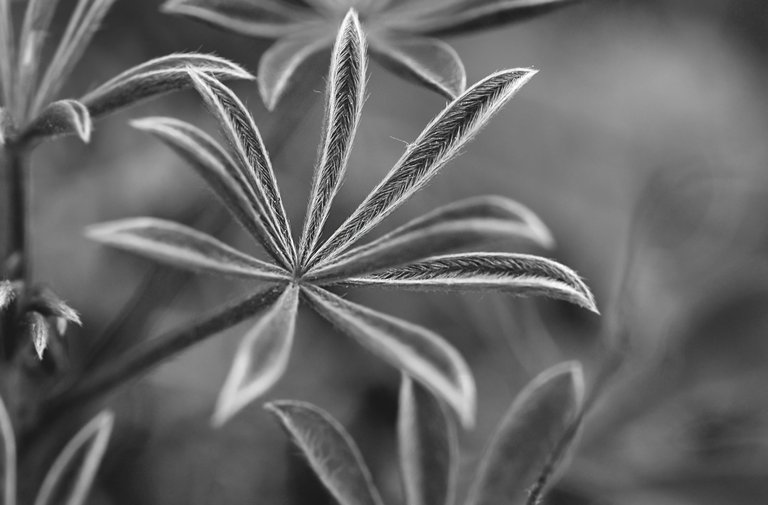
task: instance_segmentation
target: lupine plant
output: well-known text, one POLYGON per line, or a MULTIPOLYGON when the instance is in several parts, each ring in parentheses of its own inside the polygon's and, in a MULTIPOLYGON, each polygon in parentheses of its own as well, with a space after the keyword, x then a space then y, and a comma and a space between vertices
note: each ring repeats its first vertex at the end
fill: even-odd
MULTIPOLYGON (((258 88, 269 110, 275 107, 302 61, 324 48, 331 47, 323 129, 305 216, 300 230, 291 228, 273 166, 253 116, 223 80, 253 78, 245 69, 227 60, 206 54, 179 53, 146 62, 125 72, 77 98, 60 98, 62 89, 115 0, 78 0, 57 46, 47 59, 43 48, 59 4, 57 0, 0 1, 0 144, 2 171, 4 242, 0 266, 0 433, 3 447, 2 490, 4 505, 20 503, 84 505, 107 447, 115 419, 108 409, 93 417, 61 449, 54 427, 63 419, 91 417, 90 402, 198 343, 248 319, 256 320, 240 343, 214 410, 213 423, 219 427, 270 390, 288 369, 299 306, 304 304, 402 374, 399 430, 405 497, 408 505, 447 504, 454 502, 457 440, 454 418, 466 429, 474 426, 477 394, 471 367, 454 347, 431 330, 350 301, 339 290, 356 287, 458 292, 503 292, 519 296, 546 296, 598 312, 592 293, 576 272, 552 259, 530 254, 485 251, 488 244, 511 238, 545 250, 555 245, 551 232, 530 208, 503 196, 477 196, 446 204, 362 244, 363 239, 438 174, 537 72, 526 68, 501 70, 467 87, 463 64, 452 48, 431 36, 457 33, 519 21, 571 3, 575 0, 471 0, 429 5, 425 2, 298 0, 172 0, 164 8, 247 34, 281 39, 261 59, 258 88), (86 231, 89 238, 178 268, 253 281, 253 290, 216 311, 88 367, 67 370, 67 325, 83 323, 77 311, 31 274, 29 233, 30 155, 44 139, 75 134, 84 142, 91 141, 94 121, 147 98, 188 87, 194 88, 218 123, 224 143, 185 121, 155 116, 132 121, 134 128, 153 135, 183 158, 208 185, 243 230, 264 250, 260 255, 241 252, 214 237, 176 222, 146 217, 93 225, 86 231), (366 93, 369 43, 373 55, 386 66, 433 89, 450 99, 380 182, 334 231, 324 229, 345 176, 366 93), (23 455, 51 431, 53 435, 43 447, 55 456, 45 476, 32 475, 24 486, 19 485, 23 455)), ((537 503, 573 444, 586 410, 581 366, 569 362, 549 370, 533 381, 513 403, 481 464, 467 504, 537 503)), ((341 426, 322 410, 307 403, 285 401, 268 404, 303 451, 322 482, 343 505, 382 503, 354 444, 341 426)))

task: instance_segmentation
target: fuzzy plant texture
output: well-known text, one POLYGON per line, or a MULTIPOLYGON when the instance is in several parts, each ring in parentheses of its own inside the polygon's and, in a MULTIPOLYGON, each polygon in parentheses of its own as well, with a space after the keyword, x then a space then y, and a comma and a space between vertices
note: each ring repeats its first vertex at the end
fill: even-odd
MULTIPOLYGON (((496 290, 519 295, 542 295, 571 302, 596 312, 593 294, 575 272, 553 260, 529 254, 460 252, 500 238, 522 238, 546 247, 552 245, 551 234, 534 213, 522 205, 502 197, 477 197, 442 206, 365 245, 357 244, 371 230, 433 178, 535 73, 528 69, 503 70, 482 79, 445 107, 406 150, 394 167, 337 229, 324 238, 322 233, 333 199, 341 187, 365 95, 367 61, 365 37, 354 9, 343 20, 334 45, 327 86, 324 135, 315 168, 306 215, 300 235, 294 240, 270 160, 254 121, 237 96, 214 77, 197 71, 189 72, 199 93, 221 126, 228 150, 198 128, 171 118, 149 118, 134 122, 135 127, 154 134, 192 164, 247 232, 266 250, 268 262, 239 251, 212 237, 179 224, 152 218, 136 218, 96 225, 87 230, 91 239, 179 267, 261 281, 256 293, 225 309, 228 315, 219 326, 176 336, 187 340, 235 324, 251 316, 261 315, 241 342, 215 408, 214 420, 219 426, 271 388, 285 372, 289 360, 300 298, 336 327, 428 389, 450 407, 466 427, 474 424, 476 387, 468 364, 452 346, 429 330, 360 305, 333 294, 333 288, 353 285, 441 291, 496 290)), ((101 383, 122 374, 121 366, 111 366, 101 383)))
POLYGON ((267 0, 168 0, 163 8, 166 12, 191 17, 212 25, 243 35, 276 40, 275 44, 261 56, 258 73, 261 97, 269 110, 276 106, 288 88, 293 76, 310 57, 332 46, 340 23, 350 7, 357 10, 368 34, 373 57, 382 65, 399 75, 452 99, 463 93, 466 86, 466 74, 461 58, 451 46, 435 37, 442 35, 455 35, 520 22, 578 2, 578 0, 267 0))

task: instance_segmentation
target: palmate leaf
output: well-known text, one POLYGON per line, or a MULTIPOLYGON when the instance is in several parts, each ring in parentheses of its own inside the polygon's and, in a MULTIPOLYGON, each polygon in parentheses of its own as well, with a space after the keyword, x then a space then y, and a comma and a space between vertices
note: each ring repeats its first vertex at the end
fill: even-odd
POLYGON ((204 180, 224 205, 237 220, 262 246, 273 258, 287 268, 289 263, 281 254, 278 244, 274 241, 261 217, 256 212, 245 195, 248 190, 243 174, 227 152, 207 134, 194 126, 172 118, 152 117, 131 122, 132 126, 143 131, 153 134, 189 163, 204 180))
POLYGON ((338 502, 342 505, 382 505, 382 501, 373 484, 371 476, 354 441, 339 423, 326 412, 310 404, 296 401, 280 401, 267 404, 266 408, 276 416, 287 433, 301 450, 314 472, 338 502))
POLYGON ((333 37, 325 25, 309 25, 294 33, 284 37, 273 44, 262 56, 259 61, 258 81, 259 91, 265 106, 268 110, 273 111, 288 89, 291 80, 296 72, 311 56, 332 45, 333 37))
POLYGON ((16 505, 17 491, 17 449, 15 435, 10 415, 4 400, 0 396, 0 436, 2 443, 2 455, 3 459, 2 476, 2 493, 4 505, 16 505))
POLYGON ((400 465, 407 505, 452 505, 454 496, 458 466, 458 440, 455 427, 447 416, 442 406, 431 393, 404 375, 400 392, 398 422, 398 434, 400 465))
POLYGON ((194 18, 216 27, 244 35, 256 37, 276 38, 303 30, 303 22, 308 21, 306 16, 299 10, 286 5, 287 2, 272 0, 168 0, 162 7, 163 12, 182 15, 194 18))
POLYGON ((526 503, 531 489, 535 487, 542 471, 556 464, 562 456, 563 447, 570 445, 575 435, 574 424, 579 422, 584 398, 584 387, 582 370, 578 363, 570 362, 552 367, 539 375, 519 394, 505 415, 482 460, 468 497, 467 505, 496 505, 501 503, 520 504, 526 503))
POLYGON ((27 101, 31 95, 30 91, 34 86, 41 63, 40 58, 43 45, 59 0, 29 0, 25 14, 20 37, 17 75, 18 87, 16 91, 17 108, 24 114, 28 105, 27 101))
POLYGON ((268 281, 288 280, 286 272, 274 266, 240 252, 208 235, 179 224, 154 218, 133 218, 90 226, 86 231, 88 237, 100 243, 148 257, 176 267, 268 281))
POLYGON ((79 101, 66 99, 51 103, 37 117, 22 133, 21 142, 26 143, 42 137, 49 137, 74 133, 85 143, 89 143, 93 127, 91 116, 87 107, 79 101))
POLYGON ((457 155, 461 149, 520 88, 534 75, 535 71, 528 69, 514 69, 495 73, 474 85, 445 108, 426 128, 408 149, 389 173, 340 227, 319 249, 313 257, 314 261, 329 258, 342 252, 350 245, 377 224, 415 192, 432 179, 445 164, 457 155))
POLYGON ((316 311, 343 332, 348 334, 373 353, 423 384, 454 410, 463 424, 468 427, 474 424, 476 393, 474 379, 468 366, 458 351, 433 332, 421 327, 348 301, 321 288, 304 286, 303 293, 316 311))
POLYGON ((328 80, 327 99, 324 123, 324 136, 314 173, 311 191, 299 251, 302 265, 314 248, 328 215, 331 204, 341 185, 347 167, 352 145, 360 118, 365 97, 365 86, 367 66, 367 60, 365 52, 365 39, 358 19, 354 11, 350 10, 343 21, 333 49, 328 80))
POLYGON ((88 108, 94 118, 98 118, 114 112, 124 107, 160 94, 193 86, 189 74, 190 69, 217 79, 254 79, 252 75, 240 66, 225 59, 211 55, 192 53, 178 53, 151 60, 126 71, 115 77, 83 96, 81 100, 88 108))
POLYGON ((252 117, 243 104, 232 91, 217 80, 205 74, 194 71, 190 72, 196 88, 211 112, 217 118, 226 139, 233 149, 244 175, 243 179, 252 205, 263 218, 269 229, 272 237, 281 247, 281 252, 289 261, 295 257, 295 249, 273 169, 259 132, 252 117))
POLYGON ((463 93, 466 87, 466 73, 460 57, 451 46, 437 39, 413 36, 406 36, 378 34, 372 37, 371 44, 373 55, 384 65, 400 76, 413 81, 435 91, 451 100, 463 93))
POLYGON ((436 255, 446 254, 467 247, 475 247, 504 238, 522 238, 548 248, 554 245, 552 234, 536 214, 526 207, 512 200, 498 196, 481 196, 466 199, 442 206, 413 220, 372 242, 349 250, 330 263, 321 262, 308 273, 308 278, 333 281, 402 265, 436 255))
POLYGON ((409 18, 402 16, 390 23, 391 28, 397 30, 404 30, 429 35, 452 35, 490 29, 496 27, 525 21, 577 3, 582 0, 472 0, 452 3, 427 12, 422 15, 409 18))
POLYGON ((574 271, 555 261, 540 257, 524 254, 486 253, 466 253, 431 258, 420 262, 367 275, 348 279, 344 283, 363 285, 379 285, 422 290, 484 290, 493 289, 519 295, 542 295, 571 302, 597 313, 594 297, 589 289, 574 271))
POLYGON ((221 426, 246 406, 261 396, 275 384, 283 374, 287 366, 292 346, 298 307, 299 288, 291 283, 240 343, 231 369, 219 396, 213 419, 214 425, 221 426))
POLYGON ((114 423, 114 417, 111 412, 103 411, 82 428, 67 444, 53 463, 40 488, 34 505, 84 505, 105 453, 114 423))

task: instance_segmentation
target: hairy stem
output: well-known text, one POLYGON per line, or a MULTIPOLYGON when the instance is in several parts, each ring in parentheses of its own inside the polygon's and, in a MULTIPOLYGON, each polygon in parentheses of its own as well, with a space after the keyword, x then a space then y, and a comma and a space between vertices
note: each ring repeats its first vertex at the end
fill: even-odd
POLYGON ((110 391, 127 382, 143 375, 162 363, 194 345, 210 337, 255 315, 259 310, 275 301, 283 290, 283 286, 272 286, 246 298, 230 303, 212 315, 160 336, 140 343, 112 362, 106 363, 61 393, 51 398, 45 414, 49 416, 87 402, 110 391))

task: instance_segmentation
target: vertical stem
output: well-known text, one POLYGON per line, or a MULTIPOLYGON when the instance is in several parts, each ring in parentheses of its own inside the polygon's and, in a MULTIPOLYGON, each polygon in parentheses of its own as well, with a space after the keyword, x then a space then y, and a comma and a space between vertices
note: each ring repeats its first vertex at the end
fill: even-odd
POLYGON ((28 224, 29 196, 30 188, 26 154, 12 145, 6 145, 3 150, 3 159, 4 185, 7 189, 7 215, 6 219, 7 227, 7 241, 4 261, 10 261, 13 267, 8 273, 13 280, 29 281, 29 249, 28 224))

